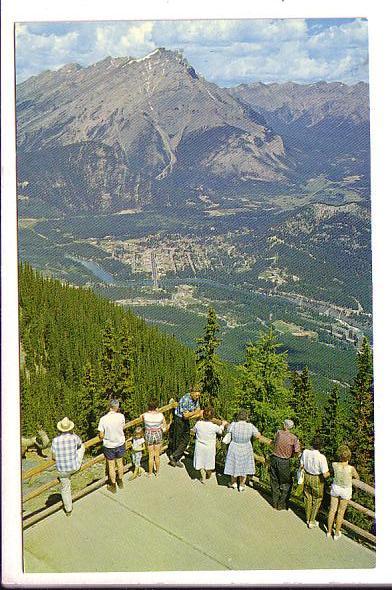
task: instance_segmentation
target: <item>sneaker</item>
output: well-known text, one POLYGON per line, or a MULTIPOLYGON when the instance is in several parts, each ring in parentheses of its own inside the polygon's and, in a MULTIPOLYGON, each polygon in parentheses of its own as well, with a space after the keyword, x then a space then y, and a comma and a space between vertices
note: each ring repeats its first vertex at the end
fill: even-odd
POLYGON ((118 479, 117 482, 117 484, 118 488, 122 489, 124 488, 124 484, 122 479, 118 479))
POLYGON ((342 534, 340 531, 339 533, 335 533, 334 536, 334 541, 335 541, 339 540, 342 536, 342 534))
POLYGON ((177 462, 172 455, 169 458, 169 464, 174 467, 178 466, 177 465, 177 462))
POLYGON ((116 493, 117 489, 116 491, 116 484, 108 484, 107 486, 107 490, 111 492, 112 493, 116 493))
POLYGON ((243 486, 239 486, 239 492, 244 492, 246 488, 243 486))
POLYGON ((65 511, 65 513, 67 517, 71 517, 72 515, 72 510, 70 511, 65 511))
POLYGON ((314 522, 309 522, 308 524, 308 528, 311 529, 319 527, 319 522, 317 521, 312 521, 314 522))
POLYGON ((183 468, 185 467, 183 463, 180 461, 176 461, 175 465, 178 467, 183 468))
POLYGON ((332 534, 328 532, 326 534, 326 538, 328 539, 332 539, 332 534))
POLYGON ((237 484, 235 483, 231 484, 228 484, 228 487, 231 489, 237 489, 237 484))

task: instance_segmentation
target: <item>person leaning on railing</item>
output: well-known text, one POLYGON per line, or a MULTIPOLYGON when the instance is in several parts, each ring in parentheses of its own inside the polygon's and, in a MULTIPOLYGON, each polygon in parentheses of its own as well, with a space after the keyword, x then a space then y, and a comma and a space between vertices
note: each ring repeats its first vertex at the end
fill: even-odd
POLYGON ((169 456, 171 466, 176 467, 185 467, 180 460, 186 449, 190 440, 190 420, 194 418, 198 418, 203 416, 203 412, 200 408, 199 402, 200 392, 198 388, 192 387, 190 392, 181 397, 177 406, 174 411, 173 422, 171 430, 171 436, 169 456))
POLYGON ((251 441, 253 437, 265 443, 267 440, 249 420, 249 414, 247 410, 242 409, 238 412, 236 420, 229 425, 228 429, 231 439, 226 457, 224 469, 224 473, 231 476, 230 488, 237 489, 237 478, 239 481, 238 491, 244 493, 247 476, 255 474, 255 463, 253 449, 251 441))
POLYGON ((57 423, 57 428, 60 434, 52 440, 52 457, 55 461, 61 485, 61 494, 66 515, 71 517, 72 511, 72 506, 71 483, 70 479, 71 475, 80 469, 85 451, 84 445, 79 437, 72 432, 74 428, 74 423, 66 417, 57 423))
POLYGON ((203 410, 203 418, 197 421, 192 429, 196 436, 193 467, 200 472, 200 481, 204 484, 206 480, 211 478, 212 472, 215 468, 216 442, 217 434, 222 434, 224 428, 228 423, 223 420, 215 419, 214 409, 210 407, 203 410))
POLYGON ((123 458, 125 451, 125 437, 124 433, 125 419, 124 415, 119 412, 119 401, 115 399, 111 399, 109 412, 100 419, 98 426, 99 438, 103 440, 103 453, 106 458, 109 476, 109 482, 107 489, 113 493, 116 493, 116 466, 118 474, 117 484, 119 488, 123 488, 123 476, 124 472, 123 463, 123 458))
POLYGON ((352 495, 352 479, 359 479, 359 475, 354 467, 348 464, 351 457, 351 451, 347 445, 342 445, 337 449, 338 462, 332 462, 332 468, 334 473, 334 477, 330 492, 331 496, 328 518, 328 525, 327 538, 332 538, 332 530, 336 514, 336 523, 335 527, 334 540, 338 540, 341 536, 341 528, 344 516, 348 503, 352 495))
POLYGON ((326 456, 320 452, 321 440, 319 436, 315 436, 312 442, 311 449, 304 449, 301 456, 300 465, 304 472, 304 486, 305 506, 306 522, 309 529, 318 527, 319 523, 316 518, 321 505, 324 493, 324 480, 330 476, 326 456))
POLYGON ((145 439, 147 446, 149 458, 148 463, 148 476, 152 476, 155 467, 155 476, 158 477, 160 465, 160 453, 163 437, 163 433, 167 431, 167 426, 165 418, 162 412, 158 411, 158 402, 155 400, 151 400, 148 405, 148 411, 142 414, 141 418, 143 418, 145 430, 145 439))
POLYGON ((300 454, 300 445, 297 437, 290 431, 294 426, 294 422, 287 418, 283 423, 283 429, 278 430, 272 443, 272 453, 270 461, 270 478, 272 497, 272 507, 278 510, 288 509, 288 504, 292 482, 290 459, 294 456, 300 454))

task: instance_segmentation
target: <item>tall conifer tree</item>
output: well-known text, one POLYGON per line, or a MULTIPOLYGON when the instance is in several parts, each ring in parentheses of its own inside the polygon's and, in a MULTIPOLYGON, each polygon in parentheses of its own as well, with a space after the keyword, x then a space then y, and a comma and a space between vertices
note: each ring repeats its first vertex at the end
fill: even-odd
POLYGON ((374 401, 373 378, 373 366, 372 351, 368 339, 364 338, 360 349, 357 355, 357 374, 350 391, 351 395, 352 411, 352 431, 351 442, 353 457, 352 459, 361 478, 368 483, 374 483, 374 401))
POLYGON ((283 420, 289 417, 292 412, 288 404, 289 392, 286 383, 289 373, 286 352, 277 352, 280 345, 273 330, 267 333, 261 332, 257 342, 247 344, 244 363, 240 368, 241 374, 236 391, 237 407, 249 409, 251 419, 265 436, 273 436, 277 428, 281 428, 283 420))
POLYGON ((119 380, 117 388, 119 392, 118 396, 122 401, 122 408, 127 420, 135 418, 142 412, 143 408, 141 408, 136 395, 135 379, 134 374, 134 364, 135 346, 131 335, 129 331, 129 326, 124 322, 121 328, 120 339, 119 362, 119 380))
POLYGON ((337 384, 334 384, 327 398, 324 408, 320 434, 322 442, 322 449, 328 460, 329 464, 336 458, 336 451, 340 444, 342 444, 344 440, 343 424, 340 400, 339 399, 339 389, 337 384))
POLYGON ((302 372, 294 372, 292 376, 292 396, 290 405, 295 413, 295 423, 297 433, 303 443, 309 445, 318 427, 317 418, 317 412, 314 392, 311 381, 308 368, 306 366, 302 372))
POLYGON ((78 413, 78 427, 83 435, 88 439, 94 437, 97 433, 97 427, 100 416, 105 413, 107 405, 100 394, 96 373, 89 361, 85 368, 82 380, 80 393, 77 405, 78 413))
POLYGON ((221 363, 216 353, 216 350, 220 344, 221 340, 217 335, 220 330, 215 310, 209 307, 207 321, 204 331, 204 334, 202 338, 197 339, 198 346, 196 350, 196 364, 198 380, 200 384, 202 399, 204 404, 214 404, 218 395, 221 382, 221 374, 220 376, 221 363))
POLYGON ((101 392, 104 399, 108 400, 112 397, 116 396, 118 392, 117 388, 118 384, 117 350, 114 333, 113 325, 111 321, 107 321, 103 333, 102 339, 103 347, 100 365, 101 371, 101 392))

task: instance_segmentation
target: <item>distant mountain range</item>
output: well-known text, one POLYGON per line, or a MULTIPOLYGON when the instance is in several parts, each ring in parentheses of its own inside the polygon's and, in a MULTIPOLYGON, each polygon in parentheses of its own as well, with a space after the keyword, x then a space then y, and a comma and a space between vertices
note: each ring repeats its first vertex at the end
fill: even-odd
POLYGON ((231 94, 261 114, 269 125, 284 138, 285 147, 297 164, 298 172, 304 175, 322 173, 327 174, 331 180, 340 180, 346 177, 355 177, 356 183, 368 192, 370 183, 369 156, 370 147, 369 126, 369 88, 367 83, 361 82, 351 86, 338 82, 331 83, 321 82, 305 85, 288 82, 283 84, 243 84, 229 90, 231 94))
POLYGON ((369 139, 368 86, 362 82, 353 86, 321 83, 310 85, 284 84, 252 84, 229 89, 220 88, 201 77, 179 52, 158 49, 144 58, 109 58, 85 68, 77 64, 69 64, 56 71, 46 71, 17 86, 18 195, 22 198, 58 214, 114 212, 126 209, 184 204, 189 197, 214 194, 215 200, 225 196, 252 196, 262 200, 264 195, 291 195, 294 203, 297 195, 311 192, 313 180, 320 175, 355 192, 355 201, 369 196, 369 139))

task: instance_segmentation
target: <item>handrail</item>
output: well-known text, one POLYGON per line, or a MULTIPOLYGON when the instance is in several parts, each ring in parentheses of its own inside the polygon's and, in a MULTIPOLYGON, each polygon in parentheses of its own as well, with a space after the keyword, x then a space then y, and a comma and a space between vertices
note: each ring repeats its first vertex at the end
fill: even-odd
MULTIPOLYGON (((41 473, 46 470, 55 465, 55 461, 49 457, 45 462, 38 466, 24 471, 22 471, 22 479, 23 481, 41 473)), ((84 443, 85 449, 95 446, 103 441, 97 436, 91 439, 90 439, 84 443)), ((124 429, 127 429, 138 424, 142 424, 142 418, 140 417, 127 422, 124 427, 124 429)), ((173 401, 159 409, 160 412, 165 412, 175 408, 177 405, 177 401, 173 401)))

